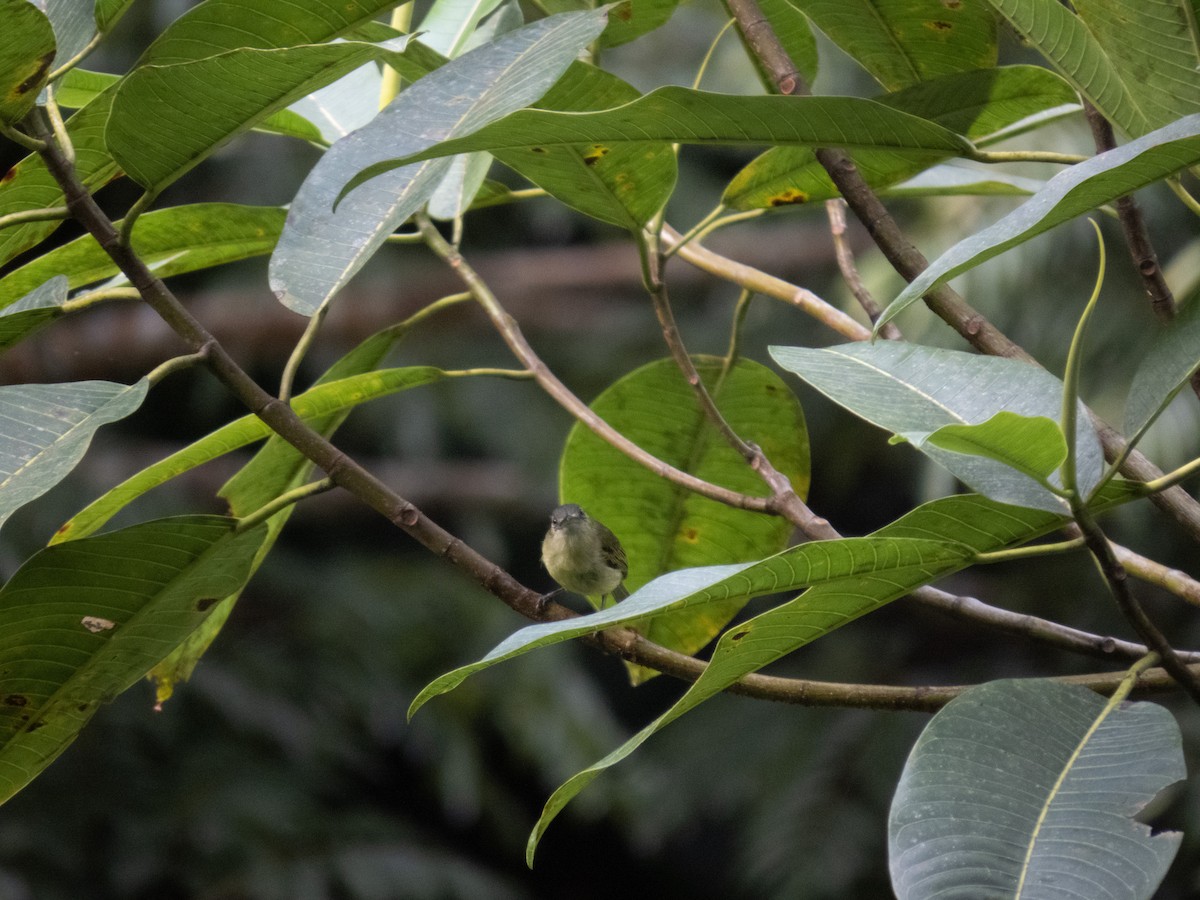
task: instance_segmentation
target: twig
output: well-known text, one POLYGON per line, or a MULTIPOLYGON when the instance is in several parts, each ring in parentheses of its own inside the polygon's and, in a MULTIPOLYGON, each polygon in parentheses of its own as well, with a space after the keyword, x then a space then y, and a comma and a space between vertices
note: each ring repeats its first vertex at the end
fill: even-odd
MULTIPOLYGON (((826 200, 825 206, 839 270, 852 293, 872 323, 876 323, 882 313, 882 309, 863 283, 854 261, 853 254, 845 238, 846 229, 845 202, 839 199, 826 200)), ((903 337, 893 322, 887 322, 881 331, 881 335, 887 340, 898 340, 903 337)))
POLYGON ((280 511, 305 499, 327 492, 336 486, 332 478, 324 478, 294 488, 279 495, 258 509, 240 518, 236 526, 236 532, 242 533, 267 520, 280 511))
MULTIPOLYGON (((1116 210, 1133 263, 1142 280, 1144 288, 1156 315, 1161 321, 1168 322, 1174 318, 1176 307, 1173 295, 1165 280, 1140 207, 1133 195, 1126 195, 1116 200, 1116 210)), ((1084 110, 1098 154, 1115 149, 1116 143, 1113 128, 1106 118, 1089 102, 1084 100, 1084 110)))
POLYGON ((0 229, 16 225, 41 221, 51 221, 64 219, 69 216, 69 211, 64 205, 44 208, 20 211, 0 216, 0 229))

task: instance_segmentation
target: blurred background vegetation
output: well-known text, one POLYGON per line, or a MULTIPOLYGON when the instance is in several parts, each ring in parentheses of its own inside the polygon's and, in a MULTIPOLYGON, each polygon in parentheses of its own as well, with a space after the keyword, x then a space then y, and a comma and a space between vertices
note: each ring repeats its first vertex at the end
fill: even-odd
MULTIPOLYGON (((346 496, 333 493, 304 503, 193 678, 156 714, 148 682, 117 698, 45 774, 0 811, 0 896, 6 900, 267 900, 425 898, 777 897, 864 898, 889 896, 885 851, 887 803, 924 715, 805 709, 721 696, 680 721, 595 783, 549 830, 532 873, 523 864, 524 841, 550 790, 646 724, 683 690, 664 677, 632 690, 619 661, 570 644, 541 651, 476 677, 405 722, 406 705, 430 678, 476 658, 523 623, 515 614, 346 496)), ((382 401, 356 412, 336 440, 442 524, 536 589, 552 586, 537 560, 547 512, 556 502, 557 458, 572 421, 531 383, 456 380, 382 401)), ((463 247, 548 363, 584 399, 664 351, 629 240, 546 199, 471 215, 463 247)), ((1098 665, 898 602, 781 662, 775 673, 829 679, 929 685, 1092 670, 1098 665)), ((54 492, 18 514, 0 537, 0 573, 6 578, 78 508, 118 480, 241 412, 212 379, 199 372, 169 378, 135 417, 103 430, 82 466, 54 492)), ((954 488, 947 476, 795 382, 813 437, 812 507, 847 535, 863 534, 954 488)), ((1076 222, 985 265, 960 282, 969 300, 1052 370, 1060 370, 1072 327, 1095 278, 1096 248, 1086 223, 1076 222)), ((130 304, 61 323, 0 359, 4 381, 133 380, 179 348, 150 312, 130 304)), ((272 300, 262 259, 176 280, 178 293, 263 383, 272 386, 304 322, 272 300)), ((1075 556, 966 572, 943 587, 1101 633, 1130 637, 1088 561, 1075 556)), ((304 374, 309 379, 365 336, 459 286, 422 250, 389 248, 341 296, 304 374)), ((1087 351, 1085 394, 1102 414, 1118 420, 1128 378, 1155 326, 1113 223, 1103 222, 1111 265, 1087 351)), ((795 209, 713 236, 710 246, 809 288, 850 311, 853 304, 837 273, 823 208, 795 209)), ((264 205, 287 203, 318 154, 303 144, 252 134, 173 186, 158 205, 217 200, 264 205)), ((662 83, 687 83, 725 17, 715 3, 686 3, 664 29, 604 60, 643 91, 662 83)), ((465 307, 426 322, 399 350, 396 364, 510 365, 511 359, 480 313, 465 307)), ((724 352, 737 289, 673 262, 668 270, 680 325, 692 352, 724 352)), ((949 199, 891 204, 929 257, 1013 207, 1012 199, 949 199)), ((688 149, 668 219, 681 231, 705 214, 752 151, 688 149)), ((1167 275, 1182 296, 1195 291, 1197 226, 1163 191, 1141 197, 1161 260, 1183 260, 1167 275)), ((768 343, 827 345, 839 339, 786 305, 758 298, 746 321, 745 354, 766 363, 768 343)), ((91 67, 123 72, 152 37, 191 4, 181 0, 137 2, 91 67)), ((248 456, 224 459, 142 500, 134 516, 222 510, 214 491, 248 456)), ((1195 550, 1144 503, 1115 517, 1114 537, 1195 574, 1195 550)), ((1195 787, 1164 800, 1161 823, 1189 829, 1162 898, 1197 896, 1200 836, 1195 787)), ((1145 448, 1166 468, 1200 452, 1195 398, 1187 397, 1156 428, 1145 448)), ((703 86, 736 93, 759 90, 736 39, 723 40, 703 86)), ((823 39, 817 92, 875 94, 870 79, 823 39)), ((1200 647, 1196 617, 1178 601, 1141 589, 1151 611, 1178 646, 1200 647)), ((850 233, 866 283, 886 302, 900 284, 853 222, 850 233)), ((1080 118, 1037 133, 1023 145, 1090 153, 1091 140, 1080 118)), ((899 322, 909 340, 962 348, 957 336, 917 307, 899 322)), ((1185 730, 1194 770, 1200 715, 1177 697, 1163 698, 1185 730)), ((122 210, 136 195, 121 182, 101 194, 111 210, 122 210)), ((1004 59, 1027 62, 1029 52, 1006 37, 1004 59)))

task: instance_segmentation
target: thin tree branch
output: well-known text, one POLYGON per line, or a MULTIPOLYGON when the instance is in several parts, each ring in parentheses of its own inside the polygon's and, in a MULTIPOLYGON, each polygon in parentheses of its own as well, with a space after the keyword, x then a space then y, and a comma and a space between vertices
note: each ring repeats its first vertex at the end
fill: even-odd
MULTIPOLYGON (((877 322, 882 313, 882 309, 863 283, 854 261, 853 254, 845 237, 846 230, 845 207, 844 201, 839 199, 826 200, 825 206, 830 225, 830 231, 835 250, 835 254, 839 269, 849 289, 873 324, 877 322)), ((881 331, 881 335, 887 340, 900 340, 902 336, 897 326, 891 322, 887 322, 881 331)))
MULTIPOLYGON (((1139 275, 1156 316, 1163 322, 1170 322, 1175 317, 1176 307, 1173 295, 1165 280, 1140 207, 1133 195, 1126 195, 1116 200, 1116 210, 1133 264, 1139 275)), ((1084 100, 1084 110, 1098 154, 1116 148, 1115 135, 1111 124, 1091 103, 1084 100)))
MULTIPOLYGON (((908 239, 875 193, 867 184, 850 158, 840 150, 821 148, 814 153, 841 194, 895 270, 910 283, 928 267, 928 261, 908 239)), ((1038 364, 1025 350, 1012 341, 947 285, 939 285, 923 296, 927 306, 977 349, 987 354, 1038 364)), ((754 51, 781 93, 792 95, 807 94, 807 87, 754 0, 726 0, 727 6, 738 21, 748 44, 754 51)), ((1176 487, 1153 495, 1151 501, 1185 528, 1195 541, 1200 542, 1200 504, 1185 491, 1176 487)), ((1136 450, 1128 454, 1121 470, 1129 479, 1149 481, 1162 476, 1161 471, 1136 450)), ((1125 448, 1124 438, 1092 414, 1107 460, 1117 459, 1125 448)))

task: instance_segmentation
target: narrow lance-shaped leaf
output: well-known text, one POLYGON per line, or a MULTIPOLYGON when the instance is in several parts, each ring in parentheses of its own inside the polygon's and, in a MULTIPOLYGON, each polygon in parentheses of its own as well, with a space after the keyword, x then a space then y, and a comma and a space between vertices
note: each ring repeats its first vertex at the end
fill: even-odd
POLYGON ((1015 210, 988 228, 957 243, 939 257, 888 306, 876 325, 877 330, 932 288, 969 269, 1060 224, 1192 165, 1200 163, 1200 114, 1194 114, 1064 171, 1052 178, 1043 189, 1015 210))
MULTIPOLYGON (((269 253, 274 246, 283 227, 286 211, 276 207, 255 207, 221 203, 203 203, 151 211, 138 218, 132 236, 132 246, 142 259, 162 278, 269 253)), ((119 269, 89 234, 46 253, 0 279, 0 308, 7 306, 43 280, 56 273, 68 277, 71 290, 119 275, 119 269)))
POLYGON ((0 591, 0 804, 9 799, 65 750, 98 708, 132 685, 204 621, 218 598, 239 589, 249 575, 250 561, 264 536, 263 526, 238 534, 231 519, 209 515, 156 521, 42 551, 26 562, 0 591))
POLYGON ((925 900, 932 897, 1101 897, 1124 900, 1144 900, 1153 894, 1181 844, 1180 832, 1155 832, 1134 818, 1160 790, 1186 777, 1179 728, 1167 709, 1151 703, 1111 703, 1087 688, 1040 679, 984 683, 956 698, 932 719, 912 750, 894 796, 889 819, 889 858, 893 885, 899 900, 925 900))
POLYGON ((419 161, 474 150, 492 151, 586 143, 596 145, 596 153, 604 153, 608 144, 626 142, 672 142, 692 144, 783 144, 941 151, 953 155, 971 150, 968 140, 938 125, 858 97, 734 96, 667 86, 614 109, 583 113, 567 113, 525 108, 465 137, 443 141, 420 152, 392 156, 366 168, 347 183, 346 191, 393 169, 419 161))
POLYGON ((943 449, 962 454, 983 456, 999 462, 1040 482, 1046 482, 1060 467, 1067 457, 1068 451, 1064 435, 1056 422, 1050 418, 1038 416, 1022 416, 1004 409, 982 423, 971 425, 948 425, 940 427, 928 435, 927 442, 943 449))
POLYGON ((96 430, 103 425, 128 416, 140 406, 148 390, 148 382, 143 379, 133 385, 96 381, 50 384, 13 385, 0 388, 0 416, 6 424, 0 437, 0 525, 18 508, 48 491, 71 471, 85 453, 96 430))
POLYGON ((238 135, 250 129, 271 114, 373 59, 384 58, 400 66, 406 40, 384 47, 356 42, 306 45, 276 49, 238 49, 202 59, 168 65, 141 66, 119 83, 105 137, 115 159, 130 176, 149 190, 161 190, 238 135))
MULTIPOLYGON (((928 442, 929 435, 946 425, 978 425, 1005 411, 1028 417, 1043 417, 1056 422, 1061 414, 1062 382, 1041 368, 1018 361, 896 342, 847 344, 819 350, 799 347, 771 347, 771 352, 776 361, 855 414, 912 442, 919 449, 973 488, 998 501, 1066 514, 1065 503, 1028 475, 992 458, 951 452, 928 442)), ((1101 447, 1085 411, 1081 408, 1077 426, 1077 476, 1080 490, 1086 493, 1099 481, 1104 463, 1101 447)))
POLYGON ((656 578, 618 604, 582 617, 526 626, 500 643, 481 660, 440 676, 424 688, 410 706, 409 717, 432 698, 454 689, 471 675, 491 666, 538 648, 615 627, 634 624, 674 610, 695 609, 734 598, 744 600, 756 596, 798 590, 807 586, 871 575, 886 578, 895 572, 916 566, 934 569, 964 564, 973 554, 972 549, 947 540, 852 538, 842 540, 813 542, 793 547, 759 562, 683 569, 656 578))
POLYGON ((270 283, 283 304, 300 313, 313 315, 349 280, 397 227, 425 203, 444 170, 446 163, 413 166, 383 178, 345 198, 334 212, 333 206, 347 180, 359 171, 397 152, 417 152, 444 138, 476 130, 496 118, 533 102, 546 91, 579 53, 603 28, 605 13, 601 11, 553 16, 505 35, 450 62, 408 87, 371 123, 335 144, 311 172, 292 204, 286 227, 270 263, 270 283))

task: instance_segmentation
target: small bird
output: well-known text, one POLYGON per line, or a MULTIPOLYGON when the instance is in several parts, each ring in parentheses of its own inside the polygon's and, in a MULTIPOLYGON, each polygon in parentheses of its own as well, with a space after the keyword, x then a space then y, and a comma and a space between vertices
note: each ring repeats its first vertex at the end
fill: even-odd
POLYGON ((555 508, 550 515, 550 525, 542 544, 542 561, 552 578, 564 589, 584 596, 598 609, 605 608, 604 598, 611 596, 615 603, 629 596, 623 582, 628 573, 626 554, 615 534, 600 522, 589 517, 578 504, 564 504, 555 508))

